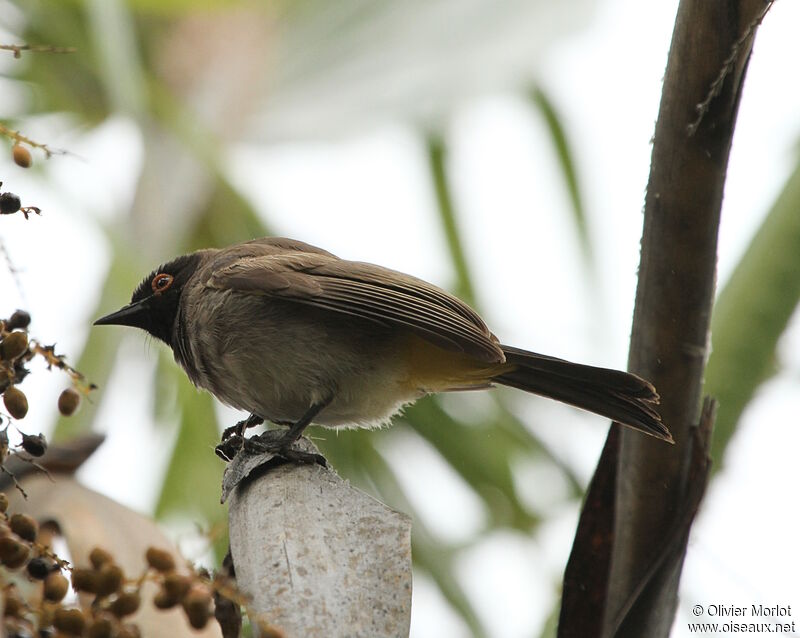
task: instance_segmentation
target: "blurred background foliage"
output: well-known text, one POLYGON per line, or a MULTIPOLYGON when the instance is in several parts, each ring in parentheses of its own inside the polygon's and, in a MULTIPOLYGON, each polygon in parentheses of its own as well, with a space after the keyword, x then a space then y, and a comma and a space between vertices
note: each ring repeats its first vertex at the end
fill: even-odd
MULTIPOLYGON (((426 152, 428 176, 437 202, 438 219, 454 275, 450 289, 480 309, 480 298, 463 243, 448 161, 447 119, 454 106, 469 96, 510 87, 526 97, 531 113, 545 124, 552 144, 547 152, 563 181, 576 242, 590 280, 596 253, 587 226, 580 175, 559 107, 535 81, 538 62, 554 42, 592 19, 594 0, 564 2, 432 0, 424 3, 382 3, 369 0, 240 2, 229 0, 26 0, 2 3, 3 26, 15 41, 77 47, 73 55, 26 55, 4 73, 25 90, 22 109, 6 123, 21 127, 32 118, 57 114, 77 129, 91 129, 120 114, 136 124, 144 154, 131 210, 102 227, 114 254, 91 318, 125 304, 139 278, 165 257, 207 246, 219 246, 270 233, 270 218, 258 213, 229 178, 224 149, 241 141, 260 146, 286 140, 334 139, 388 117, 414 123, 426 152)), ((428 528, 387 458, 381 440, 387 433, 358 431, 321 439, 318 444, 336 469, 354 483, 413 517, 415 567, 427 573, 475 636, 490 635, 473 608, 453 563, 462 551, 499 529, 530 536, 546 516, 520 496, 514 474, 519 463, 535 463, 567 485, 565 499, 580 499, 582 486, 570 464, 556 455, 524 422, 505 393, 494 393, 479 422, 453 412, 445 399, 430 397, 407 410, 394 427, 427 442, 474 493, 486 511, 483 528, 466 540, 452 543, 428 528)), ((705 385, 721 402, 714 444, 715 468, 720 467, 740 416, 759 386, 776 369, 776 346, 800 298, 800 173, 794 173, 724 289, 713 320, 713 349, 705 385)), ((153 419, 178 428, 154 512, 161 519, 184 518, 210 529, 225 521, 226 511, 217 503, 222 465, 211 451, 223 426, 209 396, 196 392, 163 349, 159 349, 153 380, 153 419)), ((76 367, 102 386, 117 364, 122 330, 92 330, 76 367)), ((88 409, 55 424, 54 439, 66 439, 96 427, 97 409, 88 409)))

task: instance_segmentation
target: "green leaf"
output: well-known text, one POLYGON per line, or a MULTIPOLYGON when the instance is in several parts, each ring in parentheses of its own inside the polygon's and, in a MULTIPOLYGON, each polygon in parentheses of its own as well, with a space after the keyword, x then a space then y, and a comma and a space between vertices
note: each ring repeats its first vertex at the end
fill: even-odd
POLYGON ((541 87, 535 87, 529 91, 530 100, 537 109, 545 121, 561 172, 570 202, 573 221, 587 265, 591 263, 593 253, 586 214, 579 185, 579 181, 573 153, 561 117, 553 103, 541 87))
POLYGON ((10 72, 36 90, 26 108, 26 114, 64 112, 81 119, 81 123, 98 124, 111 113, 98 63, 98 57, 92 43, 91 32, 81 3, 59 1, 51 1, 17 3, 26 20, 25 30, 18 36, 28 43, 64 47, 74 47, 76 52, 64 54, 36 53, 24 55, 26 63, 12 66, 10 72))
POLYGON ((447 175, 445 142, 439 134, 429 133, 426 139, 426 143, 428 164, 436 196, 440 221, 445 237, 457 278, 454 290, 456 295, 471 305, 475 305, 475 294, 463 245, 458 227, 457 219, 447 175))
POLYGON ((159 15, 176 16, 183 13, 189 14, 199 11, 234 9, 241 5, 240 0, 126 0, 132 9, 142 13, 159 15))
POLYGON ((723 456, 741 415, 760 385, 776 371, 776 346, 800 300, 800 164, 798 164, 718 297, 711 321, 711 353, 706 370, 705 392, 717 399, 719 403, 711 450, 715 471, 720 469, 723 456))
POLYGON ((153 417, 157 424, 165 424, 176 422, 180 416, 180 406, 178 392, 177 376, 173 369, 176 365, 169 349, 165 347, 159 347, 157 364, 153 380, 153 417))
POLYGON ((215 186, 210 196, 204 204, 203 210, 195 226, 190 232, 188 250, 194 250, 214 246, 222 247, 249 239, 271 234, 266 224, 257 214, 250 203, 221 175, 217 175, 215 186))
POLYGON ((162 519, 170 516, 198 518, 211 523, 226 521, 226 508, 220 504, 220 489, 224 463, 214 455, 214 447, 219 439, 219 430, 214 410, 213 397, 193 387, 184 374, 175 364, 167 368, 172 371, 173 382, 177 389, 177 399, 180 416, 177 436, 155 512, 156 517, 162 519))
POLYGON ((434 398, 427 397, 406 409, 402 419, 424 438, 429 441, 453 468, 479 495, 492 515, 493 526, 507 526, 527 532, 539 522, 538 518, 529 512, 519 499, 516 493, 510 462, 514 455, 528 454, 537 451, 526 445, 520 437, 512 436, 506 431, 491 424, 481 425, 466 425, 452 418, 434 398))
POLYGON ((415 565, 429 574, 439 588, 445 598, 453 607, 469 627, 474 638, 479 638, 488 635, 459 582, 454 575, 453 563, 455 556, 439 543, 433 541, 419 529, 419 525, 415 524, 412 537, 412 550, 415 565))

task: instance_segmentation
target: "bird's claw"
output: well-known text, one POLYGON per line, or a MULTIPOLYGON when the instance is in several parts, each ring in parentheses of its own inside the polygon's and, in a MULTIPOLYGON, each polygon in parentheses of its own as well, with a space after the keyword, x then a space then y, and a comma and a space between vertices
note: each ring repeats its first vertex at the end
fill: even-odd
POLYGON ((230 462, 241 450, 253 456, 267 454, 279 457, 291 463, 298 464, 319 464, 326 468, 327 463, 323 456, 315 453, 305 451, 295 446, 296 441, 290 439, 280 430, 268 430, 257 436, 250 438, 246 438, 236 431, 236 425, 225 431, 232 430, 228 436, 223 436, 223 441, 215 447, 215 452, 223 461, 230 462))
POLYGON ((244 440, 243 436, 233 431, 236 426, 227 428, 223 434, 222 442, 215 447, 215 454, 226 462, 232 461, 236 454, 243 448, 244 440))
POLYGON ((264 423, 264 419, 252 413, 249 417, 236 423, 236 424, 225 429, 222 434, 221 441, 221 445, 225 444, 227 440, 237 435, 242 437, 247 429, 264 423))
POLYGON ((272 454, 294 464, 319 464, 325 467, 327 463, 323 456, 300 449, 295 445, 297 441, 292 439, 279 430, 268 430, 257 436, 248 439, 244 439, 242 448, 251 454, 272 454))

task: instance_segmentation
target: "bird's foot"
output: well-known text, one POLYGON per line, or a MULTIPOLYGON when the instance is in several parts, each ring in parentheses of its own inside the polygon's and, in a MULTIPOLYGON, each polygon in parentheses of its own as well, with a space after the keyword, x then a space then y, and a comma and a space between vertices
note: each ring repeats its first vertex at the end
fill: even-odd
POLYGON ((216 446, 215 451, 216 455, 227 462, 231 461, 236 454, 242 447, 245 439, 244 434, 247 429, 264 423, 264 419, 252 413, 248 418, 238 422, 233 426, 227 428, 223 431, 220 444, 216 446))
POLYGON ((223 432, 221 439, 221 446, 229 439, 236 435, 242 438, 246 429, 265 423, 262 417, 252 414, 248 418, 238 422, 233 426, 226 428, 223 432))
POLYGON ((230 462, 243 447, 245 439, 242 435, 232 432, 226 438, 223 434, 223 441, 215 447, 215 454, 226 462, 230 462))
POLYGON ((297 441, 287 436, 287 432, 280 430, 268 430, 257 436, 247 438, 235 432, 222 441, 215 449, 215 453, 226 462, 230 462, 241 451, 251 456, 270 454, 295 464, 319 464, 327 467, 327 462, 321 455, 300 449, 297 441))
POLYGON ((263 454, 268 454, 279 457, 296 464, 320 464, 327 467, 325 459, 321 455, 303 450, 298 443, 305 429, 309 425, 316 415, 330 403, 330 398, 322 402, 312 404, 304 414, 285 431, 277 430, 268 430, 257 436, 248 439, 244 437, 244 433, 247 428, 263 423, 264 419, 254 414, 224 431, 222 441, 215 449, 216 454, 225 461, 231 461, 238 452, 244 451, 253 456, 263 454))
POLYGON ((319 464, 323 466, 328 466, 325 458, 318 454, 301 449, 297 439, 291 436, 286 436, 290 433, 280 430, 267 430, 261 434, 243 441, 243 449, 250 454, 272 454, 295 464, 319 464))

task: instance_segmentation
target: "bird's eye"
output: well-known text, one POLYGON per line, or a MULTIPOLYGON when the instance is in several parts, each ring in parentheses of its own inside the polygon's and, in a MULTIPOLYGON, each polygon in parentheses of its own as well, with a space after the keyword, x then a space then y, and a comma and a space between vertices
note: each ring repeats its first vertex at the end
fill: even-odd
POLYGON ((165 273, 159 273, 152 279, 151 286, 154 294, 158 295, 169 289, 175 279, 172 275, 165 273))

